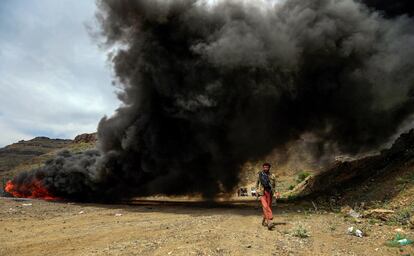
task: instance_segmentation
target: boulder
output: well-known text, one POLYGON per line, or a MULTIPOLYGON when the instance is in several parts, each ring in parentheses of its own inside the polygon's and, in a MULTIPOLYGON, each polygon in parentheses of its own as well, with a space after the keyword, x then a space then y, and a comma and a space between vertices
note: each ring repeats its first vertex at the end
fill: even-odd
POLYGON ((74 138, 73 143, 93 143, 97 141, 97 133, 93 133, 87 134, 89 133, 86 133, 78 135, 74 138))

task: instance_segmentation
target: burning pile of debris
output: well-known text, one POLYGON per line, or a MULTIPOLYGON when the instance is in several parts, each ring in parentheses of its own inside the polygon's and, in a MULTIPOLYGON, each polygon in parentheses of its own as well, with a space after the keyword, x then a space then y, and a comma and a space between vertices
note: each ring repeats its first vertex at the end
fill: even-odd
POLYGON ((42 181, 39 180, 35 180, 31 183, 25 184, 18 187, 11 181, 7 182, 5 187, 4 190, 7 194, 5 195, 9 195, 14 197, 23 198, 37 198, 47 200, 58 200, 59 198, 54 196, 48 191, 46 187, 42 185, 42 181))
MULTIPOLYGON (((137 196, 198 194, 210 199, 222 193, 232 193, 239 182, 241 168, 247 161, 257 161, 276 149, 282 149, 305 134, 312 134, 313 155, 320 158, 333 152, 355 156, 378 149, 399 131, 414 113, 414 49, 414 21, 407 16, 389 18, 357 1, 347 0, 289 0, 273 5, 268 1, 219 1, 212 3, 191 0, 175 1, 149 0, 99 0, 97 16, 103 43, 112 51, 109 55, 115 71, 115 84, 120 90, 118 95, 122 103, 113 116, 101 118, 98 128, 98 149, 77 153, 64 152, 41 167, 15 177, 11 183, 17 190, 41 186, 52 195, 74 200, 91 201, 117 200, 137 196)), ((306 181, 314 183, 310 194, 353 179, 366 177, 384 169, 391 161, 381 159, 391 157, 393 153, 384 153, 365 162, 342 163, 322 174, 316 179, 306 181), (367 162, 372 163, 372 169, 366 170, 367 162)))

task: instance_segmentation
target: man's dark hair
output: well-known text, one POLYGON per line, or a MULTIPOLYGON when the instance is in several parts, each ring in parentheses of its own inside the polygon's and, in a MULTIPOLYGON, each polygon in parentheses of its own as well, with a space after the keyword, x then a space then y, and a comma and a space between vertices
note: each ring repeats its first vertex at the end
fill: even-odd
POLYGON ((270 169, 271 165, 272 164, 265 162, 267 163, 265 163, 262 165, 263 167, 268 166, 270 169))

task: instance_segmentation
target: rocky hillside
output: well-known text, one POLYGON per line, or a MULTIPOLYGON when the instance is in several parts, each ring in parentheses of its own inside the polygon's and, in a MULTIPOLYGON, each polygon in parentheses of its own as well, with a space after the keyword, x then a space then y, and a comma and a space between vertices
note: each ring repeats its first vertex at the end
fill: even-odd
MULTIPOLYGON (((380 154, 352 161, 338 162, 317 175, 309 177, 293 189, 292 194, 298 197, 313 196, 321 194, 325 194, 340 193, 347 190, 357 188, 371 184, 378 186, 378 182, 381 178, 393 175, 402 176, 407 172, 407 174, 413 173, 414 159, 414 129, 401 135, 394 143, 391 148, 382 151, 380 154)), ((388 189, 388 194, 392 190, 388 189)))
POLYGON ((53 139, 45 137, 37 137, 33 139, 25 141, 23 140, 0 149, 0 185, 4 184, 6 180, 12 177, 20 171, 27 170, 41 166, 45 161, 51 158, 59 151, 63 150, 76 151, 80 151, 94 147, 97 140, 96 133, 90 134, 83 134, 76 136, 73 140, 67 139, 53 139))
POLYGON ((48 153, 57 149, 61 149, 67 147, 73 140, 52 139, 45 137, 36 137, 36 138, 26 141, 23 140, 0 149, 0 172, 7 171, 20 164, 35 157, 48 153))

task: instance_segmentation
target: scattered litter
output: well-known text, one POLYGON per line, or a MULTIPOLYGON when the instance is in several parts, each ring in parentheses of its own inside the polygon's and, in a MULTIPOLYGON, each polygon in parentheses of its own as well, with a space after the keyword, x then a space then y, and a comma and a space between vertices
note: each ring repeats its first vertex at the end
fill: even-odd
POLYGON ((363 236, 363 232, 359 229, 357 229, 353 227, 349 227, 348 229, 348 233, 355 236, 362 238, 363 236))
POLYGON ((115 216, 118 217, 122 216, 122 214, 120 213, 116 213, 115 216))
POLYGON ((350 209, 348 213, 348 215, 356 219, 360 218, 361 216, 361 214, 352 209, 350 209))
POLYGON ((341 208, 341 212, 346 215, 353 218, 357 223, 361 222, 360 218, 362 217, 362 214, 361 214, 353 209, 349 206, 346 206, 341 208))
POLYGON ((171 255, 172 253, 172 251, 168 252, 168 255, 171 255))
POLYGON ((394 247, 398 247, 408 245, 413 243, 414 241, 410 239, 409 239, 404 235, 400 233, 397 233, 393 240, 387 241, 386 244, 387 246, 394 247))
POLYGON ((84 214, 84 211, 80 211, 79 214, 84 214))
POLYGON ((401 239, 397 241, 399 244, 403 246, 406 245, 413 243, 413 241, 406 238, 402 239, 401 239))
POLYGON ((32 206, 32 203, 25 203, 23 204, 21 205, 23 206, 32 206))

